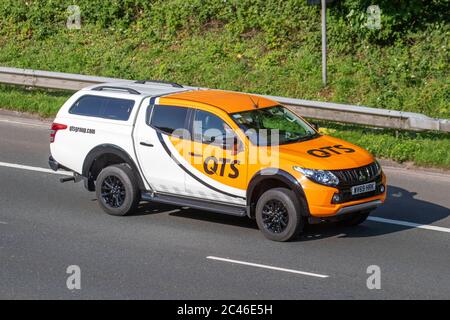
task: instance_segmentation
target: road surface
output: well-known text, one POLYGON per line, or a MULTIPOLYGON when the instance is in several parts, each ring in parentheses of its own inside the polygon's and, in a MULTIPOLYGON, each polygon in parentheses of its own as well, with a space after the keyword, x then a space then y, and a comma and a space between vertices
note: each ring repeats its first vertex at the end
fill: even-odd
POLYGON ((150 204, 143 204, 136 215, 125 217, 111 217, 102 212, 96 202, 94 194, 86 191, 81 184, 59 183, 60 176, 47 171, 49 123, 0 115, 0 299, 235 299, 414 299, 450 299, 450 175, 384 167, 389 180, 389 195, 386 204, 372 213, 371 220, 354 229, 328 225, 311 226, 296 242, 276 243, 265 239, 251 220, 190 209, 150 204), (79 266, 81 273, 81 289, 68 290, 66 269, 73 265, 79 266), (368 267, 374 265, 380 268, 380 289, 367 289, 368 267))

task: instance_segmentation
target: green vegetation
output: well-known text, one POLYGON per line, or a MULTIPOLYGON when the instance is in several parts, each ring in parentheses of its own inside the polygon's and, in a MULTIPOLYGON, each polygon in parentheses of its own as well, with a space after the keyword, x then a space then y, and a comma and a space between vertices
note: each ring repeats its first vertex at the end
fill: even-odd
POLYGON ((60 91, 43 90, 33 89, 29 90, 19 87, 0 85, 0 108, 38 114, 43 117, 50 117, 55 116, 57 112, 66 100, 70 97, 71 93, 60 91))
MULTIPOLYGON (((450 102, 448 0, 376 0, 382 11, 380 30, 371 30, 365 26, 368 19, 367 8, 373 2, 369 0, 339 0, 329 9, 329 84, 326 88, 321 85, 320 26, 319 7, 306 5, 306 0, 120 0, 102 2, 86 0, 1 0, 0 5, 0 65, 7 66, 135 79, 164 79, 185 84, 317 100, 322 100, 417 112, 440 118, 450 118, 450 102), (74 4, 81 8, 82 30, 68 30, 65 25, 69 14, 67 7, 74 4)), ((377 155, 401 161, 411 160, 418 164, 450 167, 448 148, 450 141, 449 135, 402 133, 398 135, 393 131, 363 129, 359 127, 327 125, 334 135, 350 140, 367 148, 377 155)), ((0 86, 0 107, 35 112, 45 116, 52 116, 70 93, 24 89, 0 86)))
POLYGON ((366 11, 372 0, 339 0, 329 11, 329 65, 330 85, 324 88, 321 83, 320 28, 320 15, 318 6, 306 6, 306 0, 120 0, 102 2, 86 0, 2 0, 0 6, 0 65, 126 78, 159 78, 187 84, 309 99, 359 104, 376 107, 420 112, 436 117, 450 118, 449 61, 449 47, 448 0, 376 0, 382 11, 380 30, 371 30, 364 26, 368 18, 366 11), (65 25, 69 14, 67 7, 75 3, 81 8, 82 30, 68 30, 65 25))
POLYGON ((424 132, 410 132, 380 129, 368 128, 357 126, 332 123, 323 123, 322 133, 349 141, 365 148, 378 157, 390 159, 400 162, 412 162, 416 165, 427 167, 440 167, 450 169, 450 155, 449 151, 450 141, 450 134, 446 133, 424 132))

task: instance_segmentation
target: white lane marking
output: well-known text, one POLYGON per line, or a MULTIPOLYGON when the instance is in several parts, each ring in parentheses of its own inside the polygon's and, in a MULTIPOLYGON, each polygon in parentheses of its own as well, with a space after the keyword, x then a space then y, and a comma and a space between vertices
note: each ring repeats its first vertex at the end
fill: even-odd
POLYGON ((325 275, 307 272, 297 270, 282 268, 272 266, 253 263, 248 262, 229 259, 212 256, 208 256, 207 259, 220 261, 225 262, 250 266, 267 269, 298 274, 315 277, 322 278, 327 278, 330 276, 326 275, 325 275))
POLYGON ((56 172, 50 169, 43 168, 23 165, 10 163, 0 162, 0 166, 5 167, 17 169, 32 171, 45 173, 62 175, 71 176, 73 175, 73 173, 66 171, 56 171, 56 172))
POLYGON ((0 220, 0 224, 7 225, 9 223, 1 221, 0 220))
POLYGON ((427 225, 398 220, 387 219, 378 217, 371 216, 366 219, 368 220, 376 222, 391 224, 398 225, 406 226, 414 228, 418 228, 423 229, 437 231, 443 232, 450 233, 450 228, 439 227, 437 226, 427 225))
POLYGON ((50 130, 50 125, 48 126, 42 124, 38 124, 27 122, 16 121, 5 119, 0 119, 0 123, 1 122, 12 124, 23 125, 27 126, 38 127, 48 129, 50 130))

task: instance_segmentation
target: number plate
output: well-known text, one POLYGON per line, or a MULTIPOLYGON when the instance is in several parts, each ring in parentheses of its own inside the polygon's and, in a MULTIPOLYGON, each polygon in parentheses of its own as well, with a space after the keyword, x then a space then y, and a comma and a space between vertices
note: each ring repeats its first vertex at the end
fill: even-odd
POLYGON ((373 183, 369 183, 352 187, 351 190, 351 194, 354 195, 355 195, 363 193, 370 192, 375 190, 376 184, 375 182, 371 182, 373 183))

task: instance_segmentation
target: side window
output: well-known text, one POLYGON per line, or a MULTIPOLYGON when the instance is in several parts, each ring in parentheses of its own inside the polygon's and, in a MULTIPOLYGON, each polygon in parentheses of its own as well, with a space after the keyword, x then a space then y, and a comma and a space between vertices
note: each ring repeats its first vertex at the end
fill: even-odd
POLYGON ((75 102, 75 103, 71 108, 69 112, 71 114, 86 116, 100 117, 101 115, 101 111, 103 103, 103 99, 101 97, 89 96, 83 96, 75 102))
POLYGON ((226 147, 231 144, 233 144, 233 141, 237 138, 230 126, 220 118, 213 114, 205 111, 200 110, 196 110, 195 115, 193 126, 193 132, 194 140, 207 144, 211 144, 218 145, 226 147))
POLYGON ((167 106, 155 105, 153 108, 150 124, 151 126, 169 134, 175 134, 181 130, 185 129, 185 123, 188 109, 183 107, 167 106))
POLYGON ((117 99, 113 99, 107 98, 104 106, 103 113, 103 117, 110 119, 121 120, 126 121, 128 120, 133 107, 135 102, 131 100, 117 99))
POLYGON ((128 120, 132 110, 135 103, 133 100, 129 100, 123 99, 94 96, 87 95, 82 97, 70 108, 69 113, 72 114, 86 116, 103 118, 117 120, 126 121, 128 120))

